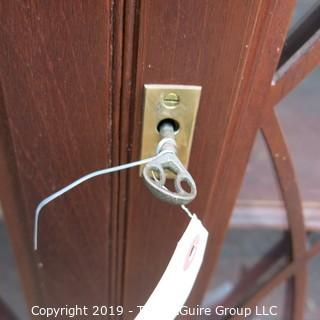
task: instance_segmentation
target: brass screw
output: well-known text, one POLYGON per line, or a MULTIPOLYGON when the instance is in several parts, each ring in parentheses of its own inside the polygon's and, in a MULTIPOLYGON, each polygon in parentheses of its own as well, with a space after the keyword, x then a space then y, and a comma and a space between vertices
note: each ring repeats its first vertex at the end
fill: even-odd
POLYGON ((180 100, 179 96, 175 93, 171 92, 172 93, 168 93, 163 99, 163 102, 164 106, 170 108, 174 108, 179 104, 180 100))

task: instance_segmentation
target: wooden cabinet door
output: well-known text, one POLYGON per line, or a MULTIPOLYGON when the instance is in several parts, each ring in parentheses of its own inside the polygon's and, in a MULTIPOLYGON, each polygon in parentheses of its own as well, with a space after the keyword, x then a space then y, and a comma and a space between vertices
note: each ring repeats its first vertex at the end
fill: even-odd
MULTIPOLYGON (((100 305, 112 306, 123 305, 127 311, 145 303, 164 270, 177 241, 188 222, 176 207, 161 202, 150 194, 141 181, 137 168, 94 179, 78 187, 49 205, 40 221, 39 250, 35 253, 31 247, 35 206, 41 199, 87 172, 139 159, 141 142, 143 85, 148 83, 202 85, 202 95, 192 148, 189 169, 198 184, 198 198, 189 206, 204 222, 210 233, 205 261, 188 304, 199 304, 215 266, 255 136, 260 128, 269 120, 266 130, 274 130, 272 106, 279 99, 319 62, 319 39, 297 63, 305 65, 295 82, 284 78, 285 84, 271 85, 280 57, 295 1, 243 1, 141 0, 123 1, 4 1, 0 3, 0 75, 1 87, 0 108, 1 116, 0 193, 6 221, 14 247, 29 306, 100 305)), ((295 243, 295 258, 305 256, 303 232, 295 243)), ((303 266, 295 288, 304 291, 305 271, 303 266)), ((295 319, 302 319, 302 307, 296 307, 295 319)), ((133 319, 133 314, 125 313, 122 319, 133 319)), ((294 225, 300 222, 298 213, 294 225)), ((288 54, 283 64, 292 56, 288 54)))

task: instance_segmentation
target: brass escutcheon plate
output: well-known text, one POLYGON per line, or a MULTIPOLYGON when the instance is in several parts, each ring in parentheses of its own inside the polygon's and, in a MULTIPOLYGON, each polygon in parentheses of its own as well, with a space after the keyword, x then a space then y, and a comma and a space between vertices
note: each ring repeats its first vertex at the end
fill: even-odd
POLYGON ((180 126, 176 133, 177 154, 183 165, 187 168, 189 161, 193 135, 200 100, 201 90, 201 86, 185 85, 180 85, 148 84, 144 86, 144 112, 143 121, 142 140, 141 159, 147 158, 155 155, 157 145, 161 138, 157 128, 158 124, 165 119, 172 119, 180 126))

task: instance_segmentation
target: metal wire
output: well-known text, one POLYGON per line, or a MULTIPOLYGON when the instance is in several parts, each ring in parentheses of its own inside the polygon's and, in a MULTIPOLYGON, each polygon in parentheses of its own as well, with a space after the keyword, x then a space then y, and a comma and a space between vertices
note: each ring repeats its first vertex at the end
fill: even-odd
POLYGON ((78 179, 66 186, 54 193, 42 200, 38 205, 35 212, 34 231, 34 250, 38 250, 38 239, 39 219, 41 211, 46 205, 62 195, 72 189, 84 182, 88 180, 98 176, 115 172, 131 168, 137 166, 145 164, 149 162, 161 154, 157 155, 157 156, 144 159, 126 164, 121 165, 114 167, 104 169, 92 172, 78 179))

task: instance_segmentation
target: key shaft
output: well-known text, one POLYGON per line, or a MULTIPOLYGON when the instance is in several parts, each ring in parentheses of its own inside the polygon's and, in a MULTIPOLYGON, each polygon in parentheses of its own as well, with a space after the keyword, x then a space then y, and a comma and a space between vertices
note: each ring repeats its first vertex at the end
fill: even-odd
POLYGON ((168 151, 156 158, 158 159, 153 160, 146 165, 143 170, 143 177, 147 187, 155 196, 162 200, 173 204, 182 205, 190 203, 196 196, 197 192, 195 183, 192 177, 177 156, 177 151, 175 139, 175 129, 172 123, 168 121, 161 124, 159 128, 159 133, 162 138, 158 144, 157 153, 168 151), (175 192, 169 190, 165 185, 167 177, 167 171, 172 171, 175 175, 174 184, 175 192), (185 190, 182 185, 183 180, 188 185, 189 190, 185 190))

